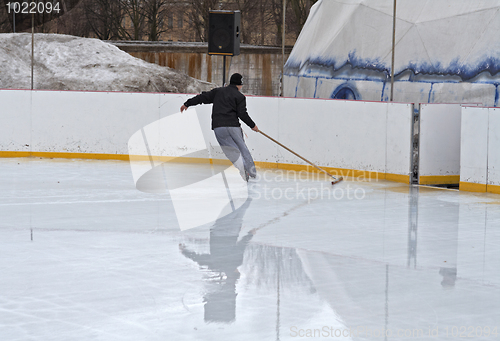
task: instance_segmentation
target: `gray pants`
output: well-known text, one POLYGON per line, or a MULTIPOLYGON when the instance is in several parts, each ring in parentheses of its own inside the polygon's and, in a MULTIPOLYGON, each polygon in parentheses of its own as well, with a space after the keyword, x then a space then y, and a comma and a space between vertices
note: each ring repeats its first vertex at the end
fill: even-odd
POLYGON ((247 172, 252 177, 256 177, 256 171, 253 159, 244 141, 242 127, 218 127, 213 130, 217 140, 226 156, 240 172, 243 176, 247 172))

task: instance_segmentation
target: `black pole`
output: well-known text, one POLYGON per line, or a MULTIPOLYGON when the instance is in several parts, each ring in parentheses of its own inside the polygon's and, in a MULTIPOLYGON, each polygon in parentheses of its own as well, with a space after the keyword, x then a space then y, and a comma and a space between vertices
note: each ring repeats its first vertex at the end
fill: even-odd
POLYGON ((34 47, 34 12, 32 15, 32 37, 31 56, 31 90, 35 89, 34 88, 34 47))
POLYGON ((395 57, 395 46, 396 26, 396 4, 397 0, 394 0, 393 9, 393 27, 392 46, 392 50, 391 71, 391 86, 390 99, 391 103, 393 101, 394 85, 394 77, 395 57))
POLYGON ((388 301, 389 283, 389 264, 386 264, 386 279, 385 298, 385 341, 387 341, 387 336, 389 313, 388 301))
POLYGON ((226 80, 225 82, 226 78, 226 55, 223 55, 223 82, 222 86, 225 86, 226 80))
POLYGON ((276 341, 280 341, 280 274, 281 256, 282 248, 277 248, 278 253, 277 256, 277 307, 277 311, 276 330, 276 341))

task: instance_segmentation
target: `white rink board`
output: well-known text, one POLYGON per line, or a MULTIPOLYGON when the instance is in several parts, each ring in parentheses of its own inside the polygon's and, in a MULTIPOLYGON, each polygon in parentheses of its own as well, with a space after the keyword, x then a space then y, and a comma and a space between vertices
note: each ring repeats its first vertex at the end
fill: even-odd
MULTIPOLYGON (((314 163, 325 160, 324 166, 352 169, 385 172, 386 160, 385 156, 386 144, 386 125, 387 105, 380 105, 371 103, 348 101, 338 101, 317 99, 313 101, 305 99, 286 99, 283 107, 280 111, 279 138, 282 143, 314 163)), ((285 151, 282 151, 282 163, 297 163, 297 157, 285 151)))
POLYGON ((28 152, 31 150, 31 136, 30 131, 32 123, 31 121, 32 93, 27 90, 2 90, 0 93, 0 132, 1 150, 7 151, 28 152))
POLYGON ((99 153, 108 154, 128 154, 125 141, 148 120, 155 120, 159 119, 158 105, 159 99, 158 95, 146 94, 99 92, 42 92, 34 91, 33 96, 33 151, 46 152, 99 153))
POLYGON ((386 144, 387 152, 386 169, 388 173, 397 174, 406 174, 411 166, 412 142, 411 136, 412 128, 412 105, 408 104, 389 103, 388 105, 387 120, 387 137, 386 144))
POLYGON ((135 132, 148 124, 179 111, 180 106, 190 96, 181 94, 168 94, 104 92, 48 91, 0 90, 0 99, 5 106, 0 119, 7 123, 0 125, 0 150, 7 151, 78 153, 128 154, 127 141, 135 132), (29 144, 29 148, 20 148, 29 144))
MULTIPOLYGON (((0 98, 5 105, 0 130, 0 151, 18 151, 72 153, 129 154, 128 140, 148 125, 155 131, 148 131, 148 135, 154 136, 154 141, 162 141, 161 124, 151 124, 178 112, 183 102, 193 95, 179 94, 56 91, 32 91, 0 90, 0 98)), ((405 175, 410 173, 410 156, 412 107, 408 104, 314 99, 259 97, 247 96, 247 105, 249 113, 261 130, 311 161, 323 166, 405 175)), ((256 161, 279 163, 304 164, 301 160, 243 124, 244 131, 248 137, 246 142, 256 161)), ((206 145, 210 150, 218 146, 210 126, 211 105, 202 105, 195 108, 206 145)), ((169 156, 185 156, 191 146, 184 145, 168 150, 169 156)), ((195 133, 195 126, 187 124, 178 127, 177 133, 188 137, 195 133)), ((220 152, 212 157, 225 158, 220 152)))
POLYGON ((489 122, 488 145, 488 185, 493 185, 500 186, 500 109, 494 108, 489 108, 489 122))
MULTIPOLYGON (((328 167, 362 170, 404 175, 408 175, 410 170, 411 118, 412 105, 406 104, 316 99, 247 97, 248 111, 260 129, 292 150, 314 163, 328 167), (276 111, 279 115, 269 115, 276 111)), ((263 161, 305 165, 307 163, 270 141, 257 136, 247 128, 249 137, 247 143, 257 161, 263 161)))
POLYGON ((488 152, 488 113, 489 109, 485 108, 469 107, 462 107, 461 132, 460 182, 467 182, 479 184, 486 184, 487 180, 488 152))
POLYGON ((421 104, 420 119, 420 126, 419 171, 419 176, 447 176, 460 174, 460 144, 461 122, 461 104, 421 104))

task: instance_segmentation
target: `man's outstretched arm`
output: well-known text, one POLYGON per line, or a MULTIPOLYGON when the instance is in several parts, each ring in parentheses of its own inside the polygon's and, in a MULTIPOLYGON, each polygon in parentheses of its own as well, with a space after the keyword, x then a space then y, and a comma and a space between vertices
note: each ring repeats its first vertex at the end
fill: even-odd
POLYGON ((215 97, 216 89, 207 92, 203 92, 200 94, 189 99, 182 105, 180 109, 181 113, 189 107, 201 104, 208 104, 213 103, 213 101, 215 97))

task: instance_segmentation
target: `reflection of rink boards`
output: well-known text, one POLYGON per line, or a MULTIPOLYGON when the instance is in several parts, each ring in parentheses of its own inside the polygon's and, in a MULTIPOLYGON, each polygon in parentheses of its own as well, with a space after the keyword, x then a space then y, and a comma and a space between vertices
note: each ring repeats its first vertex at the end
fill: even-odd
POLYGON ((171 198, 179 225, 182 230, 196 227, 216 220, 219 216, 223 216, 235 210, 242 205, 248 196, 247 184, 242 179, 237 169, 231 165, 212 167, 202 167, 192 173, 184 172, 177 172, 172 163, 165 160, 177 161, 196 161, 208 164, 212 154, 205 140, 195 108, 160 119, 146 126, 132 135, 128 143, 132 172, 136 188, 144 192, 157 193, 168 192, 171 198))
MULTIPOLYGON (((375 340, 368 332, 385 330, 392 331, 393 339, 397 339, 398 331, 413 330, 421 330, 421 335, 429 337, 429 325, 434 329, 439 325, 440 337, 432 338, 438 340, 447 340, 445 332, 447 327, 450 332, 454 325, 493 326, 497 324, 495 314, 483 314, 484 310, 495 311, 496 303, 491 303, 491 297, 496 297, 498 289, 494 286, 481 284, 475 281, 462 279, 452 288, 444 288, 442 284, 443 278, 438 269, 430 268, 416 270, 402 266, 391 265, 359 259, 302 250, 297 250, 305 271, 322 299, 326 301, 334 312, 340 316, 343 323, 358 331, 360 339, 375 340)), ((493 333, 484 340, 493 340, 493 333)))

